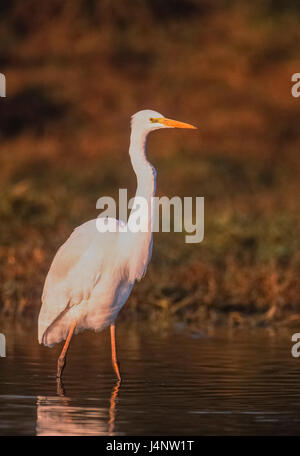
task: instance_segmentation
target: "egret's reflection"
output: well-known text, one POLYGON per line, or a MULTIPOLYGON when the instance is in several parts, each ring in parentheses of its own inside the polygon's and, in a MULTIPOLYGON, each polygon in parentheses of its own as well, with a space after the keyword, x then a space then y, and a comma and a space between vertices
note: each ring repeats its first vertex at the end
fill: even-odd
POLYGON ((109 435, 113 435, 114 431, 116 414, 116 405, 118 397, 118 393, 120 388, 121 381, 119 380, 118 380, 112 391, 112 392, 110 400, 109 417, 110 415, 109 424, 109 435))
POLYGON ((120 381, 117 381, 111 393, 109 411, 106 407, 93 406, 89 406, 87 401, 86 406, 76 406, 76 399, 66 396, 65 390, 62 382, 59 378, 57 381, 57 396, 37 396, 37 410, 36 435, 43 436, 50 435, 54 436, 73 435, 113 435, 114 433, 116 414, 117 409, 116 407, 120 385, 120 381), (107 419, 107 412, 109 412, 109 419, 107 419))

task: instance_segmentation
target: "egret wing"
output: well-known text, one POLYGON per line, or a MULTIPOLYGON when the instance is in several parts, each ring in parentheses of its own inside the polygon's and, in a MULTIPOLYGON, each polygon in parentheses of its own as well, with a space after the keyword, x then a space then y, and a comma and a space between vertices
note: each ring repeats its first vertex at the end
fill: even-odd
POLYGON ((101 246, 104 242, 103 236, 97 231, 96 224, 96 220, 92 220, 75 229, 71 235, 56 253, 47 276, 44 287, 42 298, 42 305, 39 316, 39 338, 40 344, 46 330, 60 315, 63 312, 71 306, 77 304, 88 297, 95 284, 100 278, 103 255, 101 246))

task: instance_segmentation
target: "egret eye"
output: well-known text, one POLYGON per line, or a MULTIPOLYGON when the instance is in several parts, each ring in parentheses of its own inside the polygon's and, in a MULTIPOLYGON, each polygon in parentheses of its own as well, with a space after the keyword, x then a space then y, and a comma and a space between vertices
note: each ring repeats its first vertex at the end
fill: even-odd
POLYGON ((157 123, 158 121, 158 119, 156 118, 152 118, 151 116, 150 121, 153 123, 157 123))

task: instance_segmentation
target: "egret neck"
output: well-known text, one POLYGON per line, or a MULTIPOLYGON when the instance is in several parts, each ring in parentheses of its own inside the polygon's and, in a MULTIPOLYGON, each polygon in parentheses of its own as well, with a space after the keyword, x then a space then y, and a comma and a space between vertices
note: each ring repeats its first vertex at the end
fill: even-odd
POLYGON ((134 200, 128 221, 129 245, 129 252, 136 258, 130 269, 129 277, 134 277, 140 280, 144 275, 152 253, 152 228, 154 221, 154 197, 156 189, 156 170, 148 160, 146 156, 145 148, 148 131, 140 129, 133 122, 130 140, 129 154, 134 171, 137 177, 137 188, 134 200), (137 210, 146 217, 143 231, 133 232, 131 228, 136 220, 137 214, 137 210), (145 211, 139 211, 142 205, 145 211))

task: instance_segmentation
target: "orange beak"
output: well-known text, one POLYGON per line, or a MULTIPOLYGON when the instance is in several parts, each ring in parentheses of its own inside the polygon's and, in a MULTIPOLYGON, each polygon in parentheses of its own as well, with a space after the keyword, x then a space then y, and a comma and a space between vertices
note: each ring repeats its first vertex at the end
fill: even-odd
POLYGON ((174 120, 166 118, 157 118, 156 121, 166 126, 176 128, 196 129, 198 128, 190 124, 174 120))

